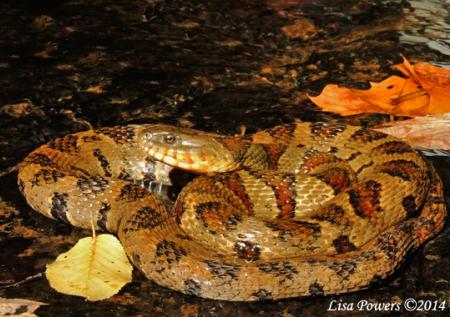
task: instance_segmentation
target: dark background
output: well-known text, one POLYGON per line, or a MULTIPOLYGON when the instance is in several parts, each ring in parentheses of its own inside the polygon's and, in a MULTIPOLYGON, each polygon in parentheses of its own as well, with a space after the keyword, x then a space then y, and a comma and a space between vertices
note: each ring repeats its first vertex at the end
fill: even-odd
MULTIPOLYGON (((86 129, 120 124, 161 122, 223 133, 239 133, 241 125, 250 132, 299 118, 303 120, 343 120, 337 116, 321 112, 306 98, 305 93, 318 94, 327 83, 334 83, 366 89, 369 81, 379 81, 395 73, 389 66, 401 62, 401 53, 411 60, 441 63, 450 57, 424 44, 413 44, 402 41, 401 33, 417 31, 418 25, 411 22, 417 11, 406 1, 253 1, 136 1, 31 1, 1 1, 0 10, 0 170, 5 171, 19 162, 33 149, 57 136, 86 129), (299 27, 285 28, 296 23, 299 27)), ((340 296, 297 299, 268 303, 232 303, 206 300, 179 294, 153 284, 136 271, 133 281, 116 296, 101 302, 90 303, 80 298, 59 294, 50 288, 45 278, 36 279, 17 287, 0 289, 0 297, 37 299, 50 304, 38 310, 38 316, 284 316, 313 316, 325 314, 331 299, 356 303, 360 300, 385 303, 402 301, 408 297, 449 301, 449 231, 447 227, 440 235, 411 256, 391 278, 366 291, 340 296)), ((46 270, 44 266, 89 232, 53 222, 32 211, 17 190, 16 175, 13 171, 0 177, 0 283, 7 284, 46 270)), ((449 199, 450 170, 448 158, 432 158, 446 185, 447 203, 449 199)), ((371 125, 389 120, 387 115, 362 115, 344 119, 348 123, 371 125)), ((383 313, 363 312, 339 312, 335 315, 375 316, 383 313)), ((419 33, 426 37, 427 25, 422 25, 419 33)))

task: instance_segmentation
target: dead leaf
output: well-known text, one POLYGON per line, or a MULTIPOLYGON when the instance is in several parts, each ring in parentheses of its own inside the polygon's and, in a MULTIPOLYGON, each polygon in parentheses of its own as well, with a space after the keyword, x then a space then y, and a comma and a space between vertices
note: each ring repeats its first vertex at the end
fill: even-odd
POLYGON ((51 52, 48 50, 41 50, 43 51, 39 51, 33 54, 33 56, 38 57, 45 59, 50 58, 50 56, 51 52))
POLYGON ((5 201, 0 196, 0 215, 1 219, 10 219, 14 216, 18 216, 20 213, 12 204, 12 203, 5 201))
POLYGON ((285 308, 283 312, 283 315, 281 316, 286 317, 295 317, 294 315, 289 312, 288 308, 285 308))
POLYGON ((239 82, 237 85, 240 86, 247 86, 266 85, 274 85, 274 83, 267 78, 268 77, 258 75, 254 75, 248 80, 239 82))
POLYGON ((12 117, 18 118, 23 117, 25 117, 31 115, 35 115, 41 117, 45 116, 45 113, 40 109, 32 104, 31 101, 25 101, 15 104, 9 104, 1 106, 0 107, 0 113, 4 113, 12 117))
POLYGON ((52 17, 45 15, 41 15, 39 16, 38 16, 33 20, 32 27, 37 30, 41 30, 46 28, 54 24, 54 20, 52 17))
POLYGON ((216 44, 220 46, 232 48, 238 47, 243 45, 244 44, 240 41, 238 40, 229 39, 219 42, 217 40, 216 44))
POLYGON ((173 23, 173 25, 180 28, 189 29, 193 29, 198 27, 201 25, 197 22, 193 21, 187 21, 185 22, 177 23, 173 23))
POLYGON ((269 0, 265 2, 267 3, 266 4, 270 9, 275 10, 283 10, 288 9, 292 7, 297 7, 305 0, 269 0))
POLYGON ((108 234, 102 234, 93 238, 87 237, 82 239, 69 251, 58 256, 56 260, 51 264, 47 265, 46 276, 50 283, 51 287, 62 293, 84 297, 91 301, 95 301, 105 299, 114 295, 126 284, 132 280, 132 267, 118 239, 112 235, 108 234))
POLYGON ((378 83, 371 83, 371 88, 367 90, 362 90, 343 87, 335 85, 327 85, 319 96, 315 97, 308 96, 311 100, 323 110, 338 113, 344 116, 353 115, 363 113, 383 113, 404 116, 423 116, 429 114, 441 114, 450 112, 450 70, 445 69, 425 63, 419 63, 412 65, 404 58, 404 64, 393 66, 401 71, 407 77, 391 76, 383 81, 378 83))
POLYGON ((450 111, 450 70, 435 66, 427 63, 421 62, 411 65, 407 59, 403 57, 404 63, 393 66, 407 76, 410 77, 413 82, 420 85, 423 90, 425 90, 430 97, 427 114, 442 114, 450 111))
POLYGON ((446 113, 448 114, 421 117, 417 117, 413 119, 395 122, 390 124, 377 127, 374 129, 396 137, 401 139, 412 145, 415 148, 423 150, 425 149, 430 150, 450 150, 450 113, 446 113))
POLYGON ((2 298, 0 296, 0 316, 37 316, 32 313, 36 310, 42 305, 48 305, 45 303, 25 299, 15 298, 14 299, 2 298))
POLYGON ((97 86, 92 86, 87 88, 86 91, 87 92, 95 94, 99 94, 103 93, 103 87, 99 85, 95 85, 97 86))
POLYGON ((180 307, 180 312, 182 317, 195 317, 199 315, 199 311, 198 305, 190 304, 185 304, 180 307))
POLYGON ((302 18, 296 18, 293 24, 287 25, 281 28, 283 32, 287 37, 292 38, 298 38, 302 40, 306 40, 310 39, 316 35, 317 31, 315 26, 310 20, 302 18))
POLYGON ((188 119, 186 118, 180 118, 178 119, 178 123, 181 127, 188 128, 192 128, 194 127, 194 123, 188 119))
POLYGON ((117 98, 111 98, 111 101, 110 99, 111 104, 118 105, 125 105, 129 103, 129 100, 125 99, 117 98))

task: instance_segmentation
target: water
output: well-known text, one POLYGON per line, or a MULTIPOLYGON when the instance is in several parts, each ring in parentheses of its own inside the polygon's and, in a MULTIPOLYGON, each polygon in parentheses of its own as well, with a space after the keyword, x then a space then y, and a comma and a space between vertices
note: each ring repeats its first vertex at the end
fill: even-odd
MULTIPOLYGON (((57 136, 86 129, 79 120, 89 121, 95 128, 130 123, 163 123, 190 126, 209 131, 237 134, 241 125, 251 132, 296 119, 319 121, 333 117, 314 108, 303 94, 318 94, 326 84, 333 83, 363 88, 371 81, 380 81, 393 74, 391 65, 401 62, 401 53, 415 63, 420 60, 450 68, 450 0, 335 0, 300 0, 234 1, 212 0, 145 1, 139 0, 119 1, 105 0, 39 1, 0 1, 0 163, 0 169, 14 165, 33 149, 57 136), (304 19, 314 27, 309 38, 289 38, 281 31, 284 26, 293 24, 295 19, 304 19), (29 108, 1 106, 19 104, 28 100, 29 108)), ((38 279, 16 288, 0 289, 0 297, 31 298, 49 303, 37 312, 39 316, 80 315, 103 316, 107 310, 117 316, 149 315, 154 316, 313 316, 326 315, 332 298, 324 297, 289 300, 273 303, 225 303, 184 296, 153 284, 137 273, 136 280, 113 299, 103 302, 90 303, 78 298, 59 294, 51 290, 45 279, 38 279)), ((27 205, 17 189, 17 176, 12 173, 0 178, 0 198, 17 207, 17 213, 1 214, 6 208, 0 202, 0 282, 21 280, 45 269, 45 265, 86 233, 36 215, 27 205)), ((431 243, 410 257, 390 280, 380 283, 374 278, 375 285, 367 291, 333 297, 347 303, 369 299, 381 303, 405 298, 448 299, 448 279, 450 231, 448 227, 431 243)), ((432 157, 445 183, 447 192, 450 184, 449 157, 432 157)), ((162 196, 175 197, 152 179, 146 186, 162 196)), ((346 118, 352 124, 373 122, 378 116, 370 115, 360 119, 346 118)), ((184 175, 167 175, 181 180, 178 190, 183 186, 184 175)), ((372 312, 353 312, 362 316, 373 316, 372 312)))
MULTIPOLYGON (((400 43, 405 44, 418 45, 416 44, 424 45, 445 55, 450 57, 450 0, 425 0, 420 1, 410 0, 411 8, 404 8, 405 20, 411 24, 401 32, 400 43)), ((450 59, 437 63, 444 67, 450 67, 450 59)))

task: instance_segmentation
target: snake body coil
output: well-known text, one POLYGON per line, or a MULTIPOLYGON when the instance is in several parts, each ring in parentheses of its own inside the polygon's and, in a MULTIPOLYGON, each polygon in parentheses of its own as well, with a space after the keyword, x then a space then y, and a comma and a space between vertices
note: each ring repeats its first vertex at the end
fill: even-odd
POLYGON ((214 299, 248 301, 349 292, 364 288, 392 273, 409 253, 443 228, 446 213, 441 181, 434 170, 407 144, 384 134, 363 128, 341 124, 309 123, 296 123, 276 127, 247 136, 224 136, 161 125, 134 125, 94 130, 67 135, 40 147, 31 153, 21 165, 18 178, 19 188, 33 208, 48 217, 62 220, 75 226, 90 228, 92 220, 100 228, 117 234, 132 262, 156 283, 184 293, 214 299), (183 188, 174 204, 163 195, 158 195, 136 184, 147 180, 170 184, 169 173, 172 167, 190 170, 200 174, 183 188))

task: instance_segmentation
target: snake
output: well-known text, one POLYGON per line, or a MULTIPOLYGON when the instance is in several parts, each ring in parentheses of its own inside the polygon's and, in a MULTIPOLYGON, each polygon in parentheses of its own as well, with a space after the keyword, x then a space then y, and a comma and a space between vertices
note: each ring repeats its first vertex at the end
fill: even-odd
POLYGON ((94 227, 117 235, 131 262, 151 280, 160 285, 182 293, 216 300, 237 301, 275 300, 293 297, 316 296, 353 292, 379 284, 399 268, 408 256, 443 228, 446 214, 442 182, 431 164, 405 142, 369 128, 338 123, 296 121, 250 134, 234 135, 219 134, 161 124, 140 124, 101 128, 65 135, 35 149, 21 162, 18 173, 18 186, 30 206, 43 215, 82 228, 94 227), (168 189, 175 187, 174 171, 188 171, 190 176, 173 196, 168 189))

